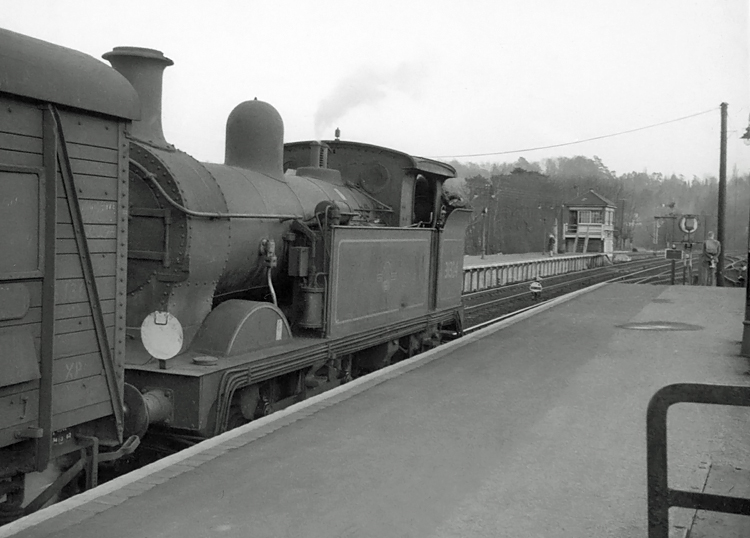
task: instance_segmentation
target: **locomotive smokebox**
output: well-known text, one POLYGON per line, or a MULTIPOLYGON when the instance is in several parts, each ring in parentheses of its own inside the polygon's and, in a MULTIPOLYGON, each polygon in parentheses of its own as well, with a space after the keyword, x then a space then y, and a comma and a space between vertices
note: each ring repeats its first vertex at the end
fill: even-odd
POLYGON ((256 171, 279 179, 283 178, 283 121, 277 110, 271 104, 256 100, 246 101, 236 106, 228 117, 226 129, 226 141, 225 164, 256 171))
POLYGON ((115 47, 112 51, 103 55, 104 59, 110 62, 113 67, 128 80, 135 89, 139 96, 141 104, 141 120, 133 122, 132 135, 139 140, 160 147, 170 147, 164 137, 162 125, 162 86, 163 72, 166 67, 173 65, 173 61, 165 56, 159 50, 135 47, 115 47))

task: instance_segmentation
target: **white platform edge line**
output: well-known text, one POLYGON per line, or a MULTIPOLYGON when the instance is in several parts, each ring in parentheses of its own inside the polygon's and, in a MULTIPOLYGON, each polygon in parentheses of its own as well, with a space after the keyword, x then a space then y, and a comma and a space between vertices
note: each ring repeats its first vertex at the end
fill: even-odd
POLYGON ((105 483, 95 488, 0 527, 0 538, 5 538, 109 494, 198 454, 221 445, 225 442, 280 420, 294 413, 343 393, 350 392, 362 385, 422 363, 427 363, 475 341, 574 298, 604 286, 609 282, 603 282, 548 301, 511 318, 486 327, 461 338, 439 346, 433 349, 312 397, 289 407, 207 440, 105 483))

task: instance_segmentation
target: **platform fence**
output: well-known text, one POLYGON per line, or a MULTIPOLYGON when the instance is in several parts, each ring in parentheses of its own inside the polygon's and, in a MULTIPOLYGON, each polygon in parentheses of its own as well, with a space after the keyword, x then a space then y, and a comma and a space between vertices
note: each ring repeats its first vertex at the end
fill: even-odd
POLYGON ((610 255, 600 253, 568 256, 554 256, 542 259, 495 263, 464 268, 463 287, 464 294, 492 289, 511 284, 519 283, 533 280, 537 277, 543 278, 598 268, 612 263, 610 255))

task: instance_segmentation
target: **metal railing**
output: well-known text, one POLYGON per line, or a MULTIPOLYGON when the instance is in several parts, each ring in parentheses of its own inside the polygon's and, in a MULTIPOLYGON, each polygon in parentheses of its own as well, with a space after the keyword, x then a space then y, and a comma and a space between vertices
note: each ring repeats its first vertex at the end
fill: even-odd
POLYGON ((678 403, 693 403, 734 406, 750 407, 750 387, 697 384, 675 384, 664 387, 656 392, 649 402, 647 412, 647 448, 648 538, 669 538, 669 507, 677 507, 743 515, 750 515, 750 499, 672 489, 668 487, 667 434, 667 415, 669 407, 678 403))
POLYGON ((474 266, 464 268, 463 285, 463 294, 487 290, 511 284, 519 283, 533 280, 537 277, 549 277, 601 267, 611 263, 611 256, 603 253, 581 255, 557 256, 541 259, 498 263, 474 266))

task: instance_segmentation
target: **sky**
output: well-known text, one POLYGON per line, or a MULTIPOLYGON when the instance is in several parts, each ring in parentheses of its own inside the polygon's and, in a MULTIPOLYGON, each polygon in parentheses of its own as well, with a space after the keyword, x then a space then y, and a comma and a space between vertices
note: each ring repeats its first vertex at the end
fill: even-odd
POLYGON ((129 0, 126 4, 105 0, 0 0, 0 26, 98 57, 116 46, 137 46, 158 49, 176 63, 165 71, 163 121, 166 140, 202 161, 223 162, 226 117, 239 102, 256 98, 276 106, 285 122, 285 141, 331 139, 337 126, 342 138, 394 148, 415 155, 451 160, 454 156, 504 152, 574 142, 669 121, 702 112, 706 114, 629 134, 562 147, 501 155, 458 158, 462 162, 512 162, 522 156, 532 162, 554 157, 597 156, 616 174, 634 171, 704 177, 719 175, 720 103, 728 102, 728 173, 750 173, 750 147, 740 142, 750 118, 749 0, 377 0, 260 1, 246 0, 129 0))

